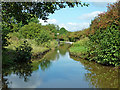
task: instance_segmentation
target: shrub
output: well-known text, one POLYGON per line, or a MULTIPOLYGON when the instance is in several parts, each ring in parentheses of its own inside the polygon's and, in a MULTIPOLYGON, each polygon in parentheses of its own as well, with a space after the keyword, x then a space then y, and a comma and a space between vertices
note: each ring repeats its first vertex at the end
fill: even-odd
POLYGON ((15 61, 20 62, 22 62, 27 61, 31 59, 32 51, 31 53, 32 49, 32 48, 30 44, 29 45, 27 41, 23 41, 25 42, 21 45, 17 47, 16 48, 16 53, 17 53, 15 61))
POLYGON ((39 45, 50 40, 51 40, 51 38, 49 32, 45 31, 46 30, 41 30, 39 36, 36 37, 35 40, 37 43, 39 45))
POLYGON ((41 28, 41 24, 37 24, 32 22, 27 25, 25 25, 19 30, 20 34, 21 34, 25 37, 23 38, 32 39, 39 35, 40 30, 41 28))
POLYGON ((6 49, 4 47, 9 45, 11 43, 7 40, 11 37, 8 36, 9 30, 10 32, 10 27, 8 26, 7 25, 4 21, 0 23, 0 27, 2 27, 2 33, 1 31, 2 35, 2 49, 6 49))
POLYGON ((116 66, 120 65, 120 54, 119 56, 120 50, 120 31, 118 30, 119 26, 117 26, 113 24, 113 25, 109 27, 105 30, 98 30, 93 34, 95 35, 92 35, 89 37, 91 41, 91 48, 92 48, 89 53, 90 53, 90 60, 94 60, 98 62, 99 63, 101 63, 107 65, 112 65, 116 66))

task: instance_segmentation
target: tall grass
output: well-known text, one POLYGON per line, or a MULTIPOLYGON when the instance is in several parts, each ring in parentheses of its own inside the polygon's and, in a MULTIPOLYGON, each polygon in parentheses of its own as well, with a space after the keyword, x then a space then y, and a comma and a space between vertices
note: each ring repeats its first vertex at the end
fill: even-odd
POLYGON ((89 38, 87 37, 84 38, 76 42, 71 46, 69 50, 71 54, 76 56, 83 57, 82 55, 84 54, 85 57, 85 55, 89 49, 88 42, 89 42, 89 38))

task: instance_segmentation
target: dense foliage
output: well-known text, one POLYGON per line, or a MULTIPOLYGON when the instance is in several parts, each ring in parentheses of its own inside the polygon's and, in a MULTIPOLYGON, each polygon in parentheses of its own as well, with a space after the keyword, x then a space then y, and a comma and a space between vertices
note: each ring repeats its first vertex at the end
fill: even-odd
POLYGON ((39 35, 35 38, 35 42, 36 41, 38 45, 44 43, 45 42, 49 42, 47 41, 51 40, 51 37, 49 33, 44 30, 43 30, 39 32, 39 35))
POLYGON ((119 6, 120 1, 119 3, 110 4, 110 6, 108 3, 108 7, 107 5, 108 9, 107 12, 102 13, 97 16, 91 23, 90 30, 91 30, 90 33, 94 33, 97 29, 102 29, 100 30, 106 29, 106 28, 111 26, 113 23, 117 26, 120 26, 120 12, 119 14, 120 10, 120 4, 119 6))
POLYGON ((69 41, 73 42, 77 41, 86 37, 88 37, 90 29, 88 28, 80 31, 72 32, 71 31, 68 37, 69 41))
POLYGON ((69 32, 63 27, 59 30, 59 34, 67 34, 69 32))
POLYGON ((42 28, 42 25, 41 24, 37 24, 32 22, 27 25, 25 25, 19 30, 20 34, 21 34, 25 37, 23 38, 32 39, 36 37, 40 35, 39 34, 42 28))
POLYGON ((32 51, 31 53, 32 49, 32 48, 30 44, 26 41, 23 41, 25 42, 21 45, 17 47, 16 48, 16 55, 17 53, 15 61, 18 62, 25 62, 31 59, 32 51))
POLYGON ((19 22, 21 22, 22 20, 23 24, 27 24, 29 19, 33 17, 34 17, 38 16, 36 17, 41 18, 44 20, 49 19, 47 18, 51 12, 52 14, 57 10, 62 9, 60 8, 65 8, 66 6, 73 7, 81 5, 82 6, 88 6, 88 4, 80 2, 3 2, 1 3, 2 9, 2 20, 8 23, 9 25, 10 23, 10 21, 11 17, 15 17, 15 19, 19 22))
POLYGON ((55 35, 57 34, 58 30, 58 26, 57 26, 53 24, 49 24, 44 26, 38 23, 31 22, 27 25, 24 25, 19 31, 21 35, 23 35, 24 38, 31 39, 35 39, 35 41, 36 41, 38 45, 53 39, 55 39, 55 35))
POLYGON ((0 26, 2 26, 2 49, 4 45, 5 46, 8 46, 9 44, 8 40, 6 40, 10 37, 8 35, 10 28, 9 26, 8 28, 5 22, 1 22, 3 23, 0 23, 0 26))
MULTIPOLYGON (((6 23, 6 27, 4 28, 3 26, 2 31, 2 36, 3 36, 2 38, 3 42, 2 46, 3 48, 7 45, 8 45, 7 39, 8 39, 7 35, 11 30, 14 31, 18 31, 18 26, 21 26, 22 23, 22 26, 27 24, 29 23, 31 18, 39 18, 45 20, 47 20, 49 15, 49 14, 53 13, 52 14, 57 10, 59 10, 68 6, 71 8, 71 7, 74 8, 75 6, 79 6, 80 5, 81 7, 86 6, 88 6, 88 4, 80 2, 1 2, 2 10, 1 9, 2 13, 1 15, 0 13, 0 15, 2 18, 2 23, 4 22, 6 23), (13 23, 13 16, 14 18, 15 23, 13 23), (11 28, 7 30, 7 34, 6 31, 6 28, 11 28), (20 23, 20 25, 17 24, 20 23)), ((31 20, 36 23, 37 20, 31 20)))
POLYGON ((119 56, 120 50, 120 16, 118 14, 118 3, 115 3, 115 4, 108 6, 108 11, 106 13, 98 15, 100 16, 96 18, 92 21, 91 27, 92 31, 95 31, 89 36, 91 43, 90 41, 91 46, 91 50, 89 52, 90 57, 89 58, 90 60, 94 60, 99 63, 107 65, 112 65, 116 66, 120 65, 120 54, 119 56))
POLYGON ((98 62, 99 63, 105 64, 107 65, 109 64, 114 65, 116 66, 120 64, 120 60, 119 62, 120 58, 119 54, 120 52, 120 31, 119 31, 117 26, 113 25, 112 26, 108 28, 105 30, 97 30, 94 35, 90 37, 91 42, 92 41, 91 45, 92 43, 91 47, 92 45, 92 50, 90 51, 90 55, 92 55, 92 58, 89 60, 94 60, 98 62))

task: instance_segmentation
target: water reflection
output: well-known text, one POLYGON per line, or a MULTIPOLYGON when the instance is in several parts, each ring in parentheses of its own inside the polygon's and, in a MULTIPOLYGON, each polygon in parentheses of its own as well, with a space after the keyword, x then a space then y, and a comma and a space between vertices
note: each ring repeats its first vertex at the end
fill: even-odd
POLYGON ((3 70, 3 78, 2 76, 3 82, 3 86, 4 88, 13 87, 19 88, 22 87, 36 88, 53 87, 73 87, 89 88, 93 87, 100 88, 114 88, 118 87, 118 70, 112 67, 109 67, 98 64, 77 58, 71 56, 70 58, 69 54, 68 49, 70 45, 68 44, 64 44, 66 45, 62 45, 57 48, 56 49, 49 52, 43 57, 43 59, 35 61, 32 63, 22 63, 16 64, 8 68, 9 67, 4 67, 3 70))
POLYGON ((29 63, 21 63, 23 64, 18 64, 13 67, 13 74, 17 74, 15 75, 20 76, 18 77, 22 79, 26 82, 27 82, 29 77, 31 76, 32 70, 32 65, 29 63))
POLYGON ((41 70, 43 70, 44 71, 51 66, 52 62, 52 61, 56 61, 59 60, 60 55, 64 56, 68 50, 68 47, 71 45, 67 44, 63 45, 64 44, 61 45, 57 48, 56 49, 51 51, 47 53, 39 63, 41 64, 39 64, 41 68, 41 70))
POLYGON ((91 72, 85 74, 86 80, 91 82, 90 83, 90 84, 95 87, 98 88, 117 88, 118 86, 118 68, 108 66, 104 66, 96 63, 94 62, 90 62, 86 60, 80 59, 72 56, 70 57, 77 61, 80 61, 81 64, 84 65, 85 69, 91 72))
POLYGON ((40 61, 40 64, 41 70, 45 71, 46 69, 50 67, 51 63, 49 60, 43 59, 45 60, 40 61))
POLYGON ((33 71, 37 71, 39 68, 40 67, 42 71, 43 71, 47 70, 51 65, 53 60, 54 61, 59 59, 60 52, 62 55, 66 55, 65 54, 67 51, 67 47, 68 49, 69 45, 60 45, 59 48, 58 48, 47 53, 42 60, 33 62, 34 63, 26 63, 28 62, 24 63, 16 63, 13 65, 9 67, 3 67, 3 72, 2 70, 3 75, 2 80, 2 87, 4 88, 8 88, 8 86, 11 87, 9 86, 13 83, 12 82, 8 80, 7 76, 11 75, 15 75, 19 77, 19 79, 21 79, 25 81, 23 82, 28 82, 30 77, 31 77, 31 76, 33 72, 33 71))
POLYGON ((59 48, 58 46, 59 51, 62 56, 64 56, 68 50, 68 49, 70 45, 68 44, 62 44, 62 46, 61 44, 59 48))
POLYGON ((13 82, 7 80, 9 79, 5 76, 7 76, 13 74, 17 75, 19 78, 24 80, 24 82, 27 82, 28 81, 30 76, 31 76, 32 72, 32 67, 31 63, 16 63, 10 67, 4 67, 3 70, 2 74, 3 74, 2 80, 2 84, 3 88, 8 88, 8 84, 9 85, 13 82))

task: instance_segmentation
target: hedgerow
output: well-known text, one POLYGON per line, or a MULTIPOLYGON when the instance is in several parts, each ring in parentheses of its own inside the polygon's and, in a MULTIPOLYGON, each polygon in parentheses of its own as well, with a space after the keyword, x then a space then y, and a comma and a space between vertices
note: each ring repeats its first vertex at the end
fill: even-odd
POLYGON ((90 44, 91 48, 89 52, 88 51, 89 55, 89 60, 93 60, 99 63, 107 65, 120 66, 120 54, 119 56, 120 52, 120 16, 118 14, 119 7, 118 3, 114 3, 113 5, 108 6, 108 11, 99 15, 99 16, 92 21, 91 26, 90 28, 92 33, 90 34, 92 35, 89 35, 90 40, 90 44))

